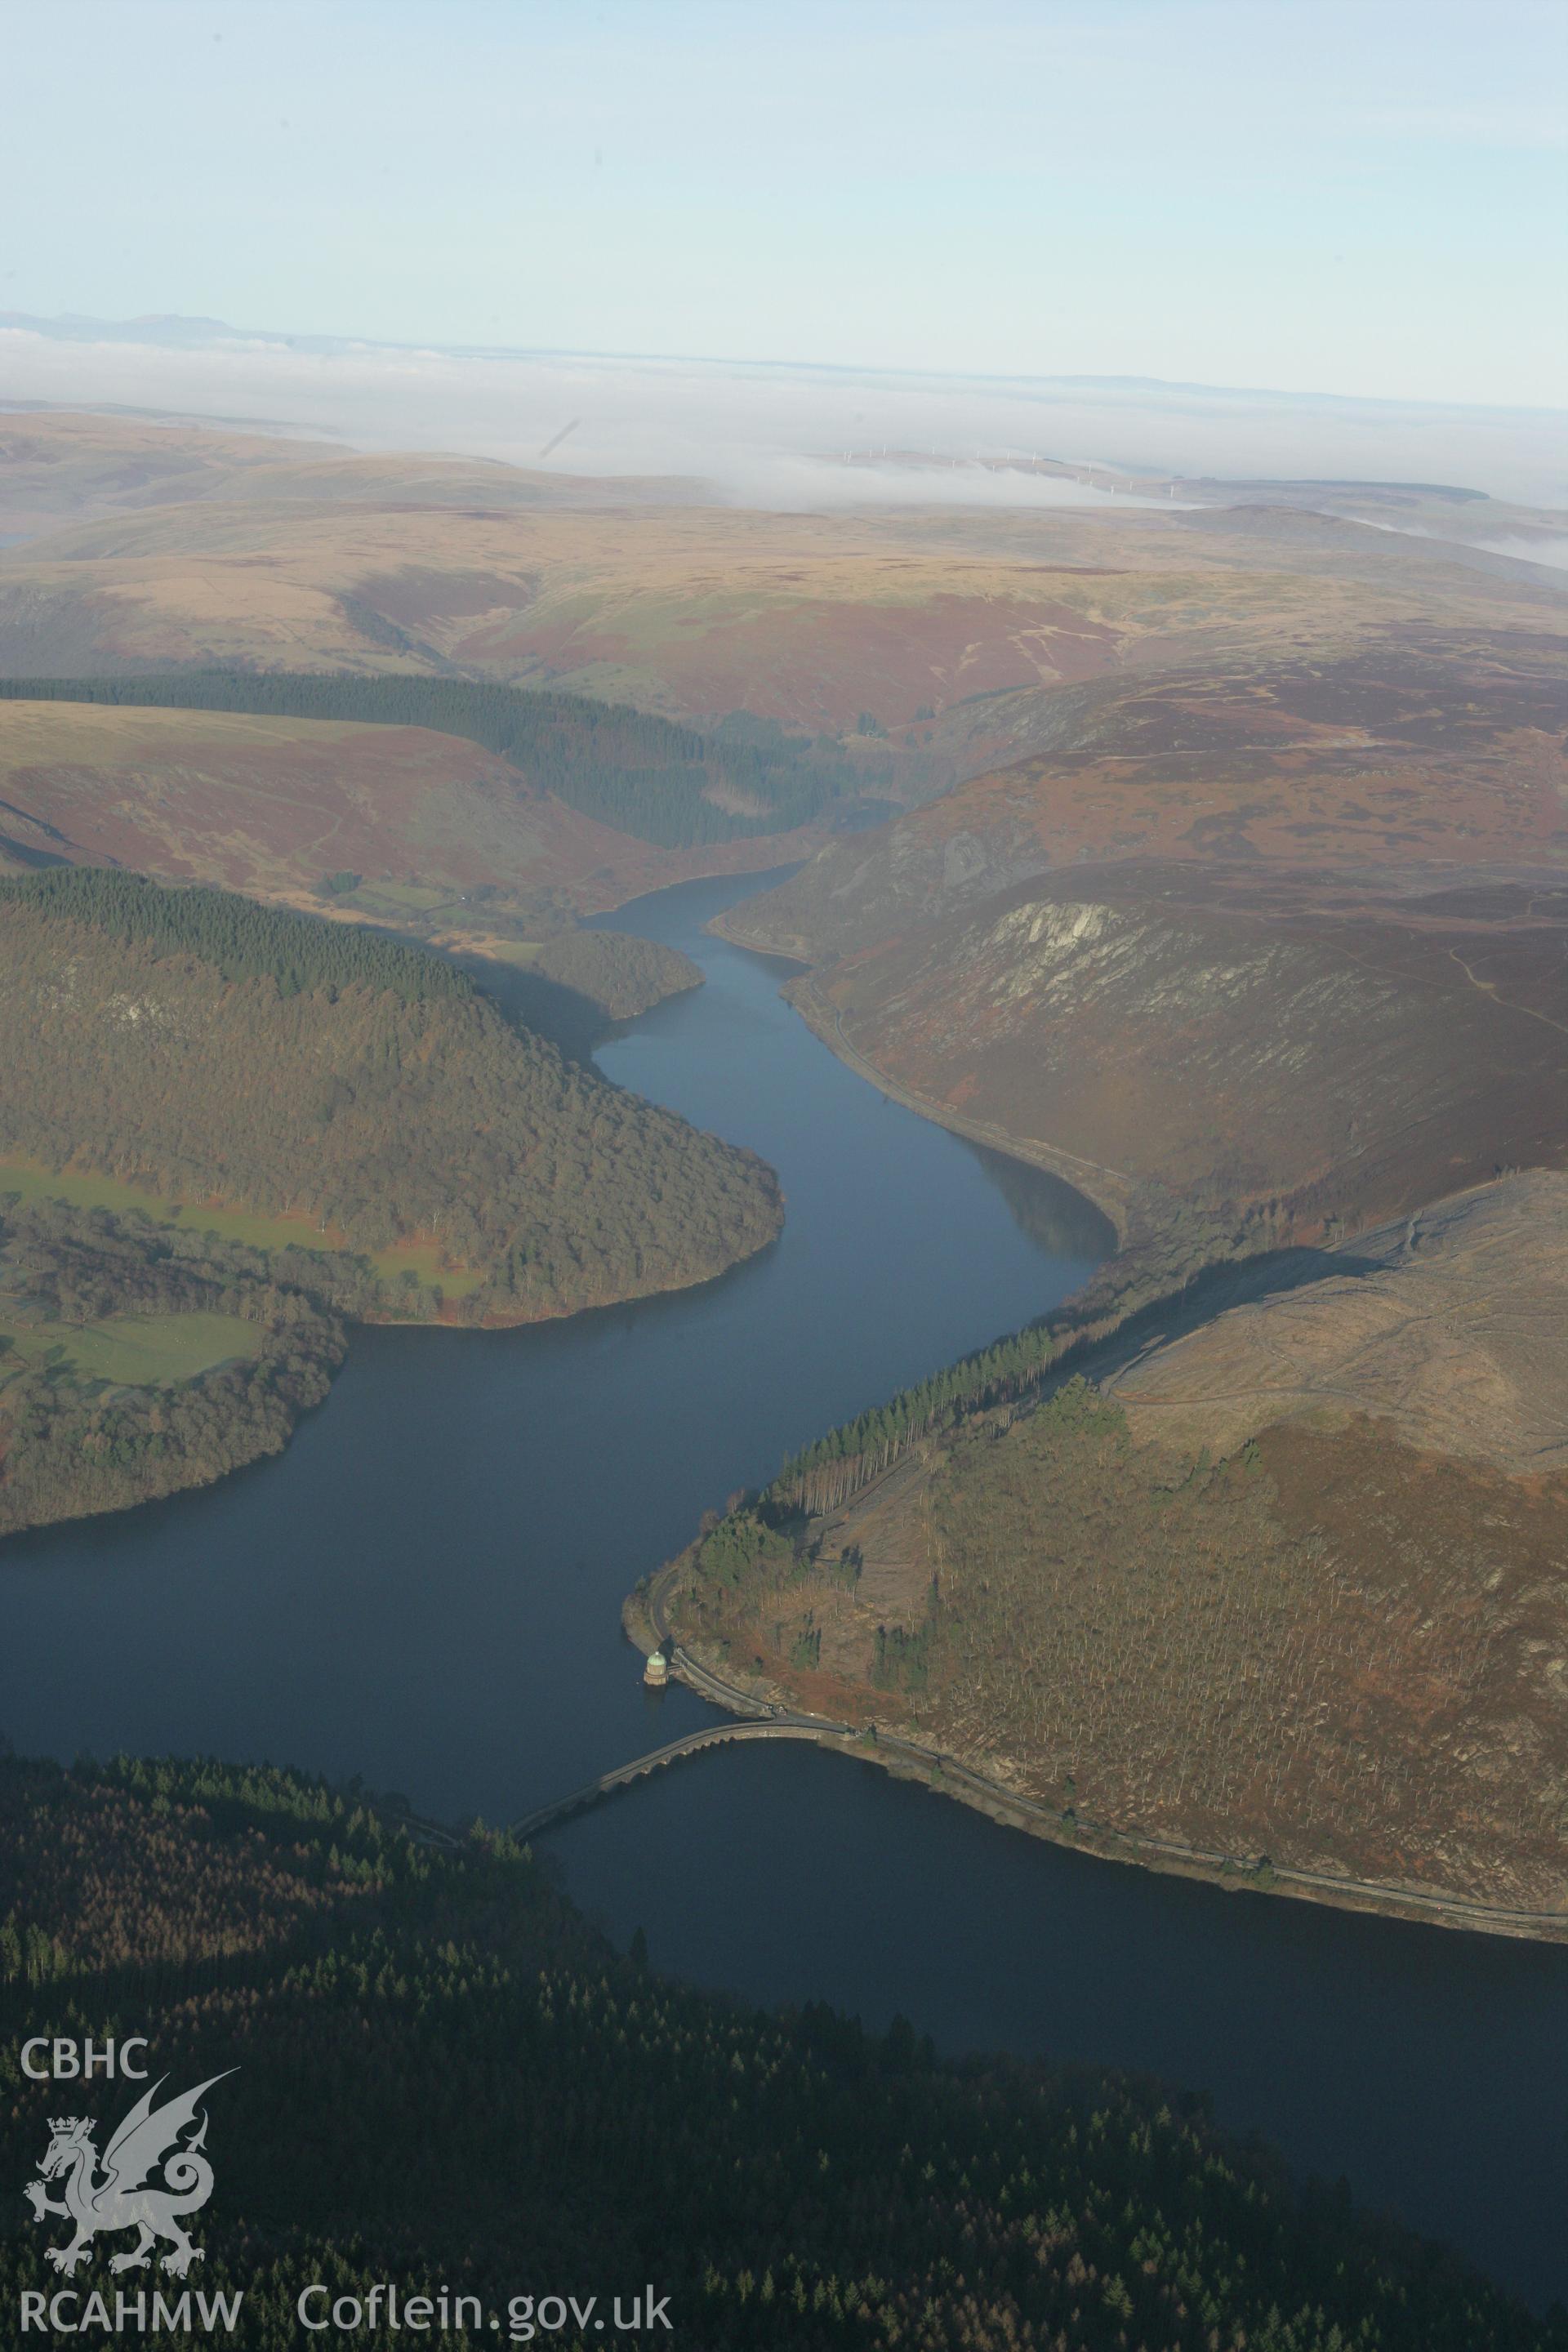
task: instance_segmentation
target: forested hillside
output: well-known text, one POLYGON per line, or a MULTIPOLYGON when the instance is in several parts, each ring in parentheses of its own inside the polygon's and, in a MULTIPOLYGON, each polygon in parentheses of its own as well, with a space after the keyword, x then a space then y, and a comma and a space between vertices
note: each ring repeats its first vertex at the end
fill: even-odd
POLYGON ((472 740, 510 762, 536 787, 604 824, 665 847, 686 847, 786 831, 816 817, 839 791, 857 789, 853 770, 833 749, 763 724, 716 738, 627 707, 579 696, 426 677, 199 670, 155 676, 102 679, 0 678, 0 698, 244 712, 299 719, 417 727, 472 740))
MULTIPOLYGON (((768 2015, 667 1981, 611 1949, 563 1900, 548 1868, 500 1834, 437 1844, 368 1803, 278 1771, 123 1760, 110 1767, 0 1764, 0 1975, 9 2026, 0 2062, 0 2166, 18 2186, 33 2176, 63 2103, 111 2127, 129 2102, 123 2086, 26 2081, 16 2053, 29 2034, 143 2032, 172 2093, 226 2072, 205 2101, 216 2188, 193 2230, 205 2254, 192 2288, 243 2294, 237 2352, 280 2352, 302 2340, 295 2303, 310 2281, 363 2298, 374 2281, 476 2298, 443 2342, 469 2352, 552 2324, 547 2294, 597 2296, 605 2329, 563 2316, 559 2346, 669 2343, 700 2352, 906 2347, 906 2352, 1563 2352, 1562 2315, 1542 2322, 1436 2248, 1355 2213, 1342 2191, 1299 2190, 1266 2153, 1227 2143, 1194 2098, 1135 2081, 1005 2063, 942 2064, 901 2021, 881 2038, 824 2008, 768 2015), (667 2297, 665 2326, 613 2331, 609 2305, 667 2297)), ((0 2222, 0 2296, 60 2288, 44 2256, 61 2225, 36 2226, 17 2196, 0 2222)), ((382 2327, 353 2336, 371 2347, 405 2342, 382 2327)), ((103 2284, 102 2256, 77 2285, 103 2284)))
MULTIPOLYGON (((775 1181, 761 1162, 568 1063, 436 958, 367 935, 207 891, 171 892, 132 877, 73 871, 0 886, 0 967, 8 1017, 0 1032, 0 1159, 94 1171, 172 1202, 226 1204, 290 1221, 301 1244, 355 1252, 419 1251, 448 1313, 468 1320, 526 1321, 704 1280, 763 1244, 781 1221, 775 1181)), ((421 1277, 411 1255, 404 1279, 417 1292, 421 1277)))
POLYGON ((300 1414, 322 1401, 344 1350, 335 1307, 375 1296, 369 1268, 299 1251, 273 1254, 54 1202, 20 1202, 0 1172, 0 1538, 35 1525, 122 1507, 208 1482, 282 1446, 300 1414))
POLYGON ((153 887, 142 877, 108 869, 73 866, 44 872, 7 896, 44 914, 90 927, 118 940, 145 942, 158 958, 190 955, 213 967, 226 982, 269 978, 284 998, 312 991, 333 996, 347 987, 394 995, 405 1003, 474 997, 473 982, 444 961, 361 929, 331 925, 259 905, 237 895, 208 888, 165 889, 153 887))
POLYGON ((629 1020, 666 998, 702 985, 701 969, 681 951, 665 944, 611 930, 581 930, 562 933, 543 944, 529 968, 552 985, 575 993, 613 1021, 629 1020))

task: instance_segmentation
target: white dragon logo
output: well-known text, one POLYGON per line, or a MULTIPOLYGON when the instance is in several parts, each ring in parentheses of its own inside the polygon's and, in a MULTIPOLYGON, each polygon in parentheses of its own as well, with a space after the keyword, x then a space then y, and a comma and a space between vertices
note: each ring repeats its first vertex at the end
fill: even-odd
POLYGON ((85 2117, 50 2118, 51 2138, 36 2179, 24 2189, 37 2222, 51 2215, 71 2221, 77 2232, 69 2245, 47 2249, 47 2261, 69 2276, 88 2256, 94 2235, 134 2228, 140 2232, 135 2247, 110 2259, 111 2273, 147 2267, 155 2241, 167 2240, 173 2250, 161 2258, 162 2270, 180 2277, 205 2255, 181 2227, 181 2218, 197 2211, 210 2198, 215 2173, 202 2150, 207 2128, 205 2114, 193 2138, 182 2147, 178 2136, 196 2121, 201 2097, 224 2075, 219 2074, 154 2109, 152 2103, 165 2076, 143 2094, 118 2127, 103 2156, 101 2179, 93 2137, 96 2126, 85 2117), (44 2184, 64 2175, 63 2200, 50 2200, 44 2184), (164 2185, 149 2187, 150 2177, 162 2168, 164 2185))

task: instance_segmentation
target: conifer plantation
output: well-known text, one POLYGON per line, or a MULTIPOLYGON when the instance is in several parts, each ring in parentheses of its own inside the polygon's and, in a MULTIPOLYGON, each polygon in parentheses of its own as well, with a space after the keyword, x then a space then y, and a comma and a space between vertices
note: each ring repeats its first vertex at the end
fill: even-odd
MULTIPOLYGON (((363 2299, 374 2281, 395 2281, 405 2299, 444 2283, 502 2319, 442 2336, 455 2348, 503 2342, 513 2295, 667 2295, 669 2332, 566 2327, 539 2342, 683 2344, 696 2352, 1563 2352, 1567 2336, 1412 2233, 1358 2214, 1343 2191, 1297 2186, 1267 2153, 1227 2142, 1195 2100, 1134 2079, 1004 2061, 944 2063, 900 2020, 881 2036, 821 2005, 769 2014, 651 1973, 639 1937, 624 1958, 563 1898, 549 1865, 501 1832, 438 1841, 395 1811, 276 1769, 124 1760, 105 1767, 0 1764, 0 1984, 9 2020, 0 2168, 20 2184, 42 2156, 60 2086, 21 2077, 15 2051, 27 2034, 145 2032, 172 2088, 237 2068, 206 2100, 217 2188, 196 2229, 206 2256, 192 2286, 245 2292, 236 2352, 279 2352, 302 2341, 295 2299, 312 2280, 363 2299)), ((19 2201, 0 2242, 0 2301, 61 2284, 19 2201)), ((90 2112, 117 2120, 125 2105, 94 2084, 90 2112)), ((380 2328, 343 2338, 383 2347, 418 2339, 380 2328)))
POLYGON ((321 1401, 343 1352, 340 1318, 521 1324, 705 1280, 767 1243, 782 1220, 776 1181, 763 1163, 605 1082, 517 1024, 447 962, 361 928, 296 916, 210 889, 167 890, 124 873, 67 867, 0 887, 0 972, 7 1017, 0 1026, 0 1533, 130 1504, 205 1482, 281 1446, 299 1414, 321 1401), (69 1192, 109 1194, 86 1205, 51 1193, 51 1173, 69 1192))
POLYGON ((0 963, 12 1015, 0 1037, 0 1155, 101 1171, 173 1201, 232 1204, 299 1221, 300 1242, 364 1253, 432 1243, 447 1268, 479 1277, 453 1312, 470 1321, 525 1322, 703 1280, 763 1245, 780 1223, 776 1184, 762 1163, 565 1061, 437 958, 353 929, 276 911, 216 890, 165 890, 135 877, 73 868, 0 887, 0 963))

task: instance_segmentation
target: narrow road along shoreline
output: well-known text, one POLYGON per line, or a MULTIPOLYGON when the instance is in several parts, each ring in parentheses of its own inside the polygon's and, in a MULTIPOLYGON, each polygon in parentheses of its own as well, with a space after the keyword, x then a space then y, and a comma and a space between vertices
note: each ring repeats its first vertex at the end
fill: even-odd
MULTIPOLYGON (((801 1738, 880 1766, 895 1777, 910 1778, 1029 1834, 1092 1856, 1204 1880, 1232 1892, 1279 1893, 1338 1907, 1540 1941, 1568 1941, 1568 1912, 1526 1910, 1423 1889, 1270 1864, 1265 1879, 1255 1858, 1230 1855, 1136 1831, 1119 1831, 1076 1815, 1070 1823, 1048 1805, 1005 1787, 954 1758, 877 1727, 873 1731, 760 1699, 702 1665, 675 1639, 668 1622, 667 1595, 681 1563, 675 1560, 655 1575, 639 1601, 657 1642, 667 1650, 671 1670, 697 1694, 744 1719, 728 1736, 801 1738)), ((683 1753, 725 1742, 722 1727, 679 1741, 613 1774, 578 1796, 590 1802, 683 1753)), ((570 1799, 540 1813, 562 1818, 578 1804, 570 1799)))
POLYGON ((1124 1250, 1138 1237, 1142 1189, 1137 1181, 1121 1171, 1083 1158, 1036 1139, 1025 1138, 986 1121, 975 1119, 900 1085, 855 1047, 845 1034, 841 1014, 822 993, 815 972, 809 968, 786 984, 782 992, 812 1031, 840 1060, 891 1100, 973 1142, 1036 1167, 1063 1181, 1092 1202, 1114 1227, 1119 1249, 1124 1250))

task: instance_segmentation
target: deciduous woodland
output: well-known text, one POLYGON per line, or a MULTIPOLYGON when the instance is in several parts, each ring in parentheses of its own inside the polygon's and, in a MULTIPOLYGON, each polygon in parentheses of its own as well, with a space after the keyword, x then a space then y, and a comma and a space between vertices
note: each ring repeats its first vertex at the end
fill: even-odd
MULTIPOLYGON (((673 2340, 728 2352, 950 2346, 1035 2352, 1563 2352, 1568 2330, 1560 2315, 1542 2322, 1433 2246, 1355 2211, 1343 2193, 1296 2186, 1267 2153, 1227 2141, 1195 2100, 1126 2077, 994 2061, 946 2065, 900 2020, 880 2037, 821 2005, 772 2015, 680 1987, 613 1949, 563 1898, 547 1866, 500 1833, 434 1844, 386 1809, 280 1771, 142 1761, 61 1769, 0 1763, 0 1968, 12 2029, 0 2162, 18 2184, 37 2169, 61 2091, 20 2076, 14 2049, 32 2033, 144 2032, 175 2086, 235 2069, 205 2102, 217 2187, 197 2226, 205 2290, 244 2289, 237 2352, 279 2352, 300 2340, 295 2298, 311 2280, 348 2295, 393 2280, 405 2299, 441 2280, 500 2315, 521 2292, 668 2295, 673 2340)), ((0 2244, 0 2296, 59 2286, 44 2256, 51 2236, 18 2213, 0 2244)), ((468 2352, 498 2340, 482 2320, 443 2338, 468 2352)), ((121 2111, 95 2082, 90 2106, 108 2124, 121 2111)), ((554 2339, 581 2348, 605 2339, 591 2325, 554 2339)))
POLYGON ((125 1507, 211 1481, 282 1446, 299 1415, 323 1400, 344 1351, 335 1305, 356 1299, 371 1271, 302 1252, 267 1253, 229 1242, 50 1202, 20 1205, 0 1179, 0 1536, 35 1525, 125 1507))

